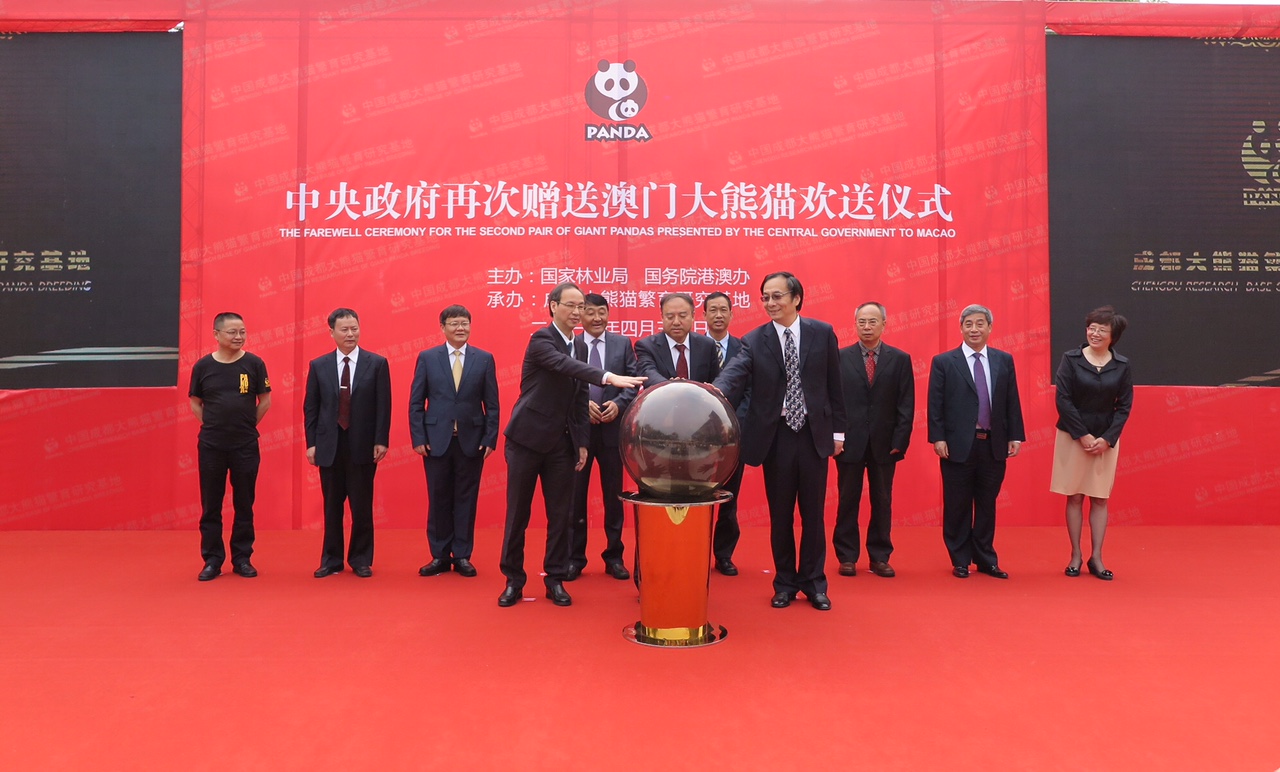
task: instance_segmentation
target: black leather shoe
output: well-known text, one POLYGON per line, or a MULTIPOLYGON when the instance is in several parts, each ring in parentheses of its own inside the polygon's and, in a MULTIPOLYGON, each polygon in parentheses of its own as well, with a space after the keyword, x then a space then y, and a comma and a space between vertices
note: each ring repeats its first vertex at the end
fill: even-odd
POLYGON ((1000 579, 1008 579, 1009 577, 1008 573, 1002 570, 996 565, 985 566, 979 565, 977 570, 981 573, 1000 579))
POLYGON ((606 573, 618 580, 626 580, 631 578, 630 573, 621 561, 606 563, 606 573))
POLYGON ((1088 572, 1099 579, 1107 581, 1111 581, 1114 579, 1114 575, 1112 571, 1105 569, 1099 569, 1095 567, 1093 558, 1090 558, 1087 562, 1088 572))
POLYGON ((849 562, 841 563, 839 567, 839 574, 843 576, 850 576, 848 577, 856 576, 857 572, 855 563, 849 562))
POLYGON ((953 566, 953 574, 956 578, 967 579, 970 574, 968 566, 953 566))
POLYGON ((792 600, 796 598, 796 593, 778 592, 774 594, 771 600, 771 604, 773 608, 785 608, 789 606, 792 600))
POLYGON ((328 576, 343 572, 343 566, 330 567, 321 565, 314 573, 314 578, 324 578, 328 576))
POLYGON ((565 576, 565 581, 574 581, 581 576, 583 569, 584 568, 576 565, 570 567, 565 576))
POLYGON ((556 606, 568 606, 572 604, 571 597, 560 582, 554 582, 547 585, 546 592, 546 597, 552 601, 556 606))
POLYGON ((453 561, 454 568, 462 577, 476 577, 477 571, 473 564, 467 558, 458 558, 453 561))
POLYGON ((451 564, 448 560, 434 559, 427 564, 422 566, 419 570, 419 576, 424 577, 428 577, 437 575, 451 571, 451 564))
POLYGON ((719 573, 726 576, 737 576, 740 572, 731 559, 727 558, 720 558, 716 560, 716 568, 719 573))
POLYGON ((825 592, 817 592, 807 596, 808 600, 815 609, 822 611, 826 611, 831 609, 831 604, 829 598, 825 592))
POLYGON ((221 573, 220 566, 210 563, 205 565, 198 575, 198 581, 209 581, 218 577, 221 573))
POLYGON ((522 597, 522 589, 508 584, 498 599, 498 605, 501 607, 510 607, 521 601, 522 597))
POLYGON ((364 578, 370 578, 372 575, 372 571, 370 566, 358 566, 353 568, 353 572, 357 577, 364 578))
POLYGON ((258 572, 247 559, 236 564, 233 568, 233 572, 238 575, 247 578, 258 577, 258 572))

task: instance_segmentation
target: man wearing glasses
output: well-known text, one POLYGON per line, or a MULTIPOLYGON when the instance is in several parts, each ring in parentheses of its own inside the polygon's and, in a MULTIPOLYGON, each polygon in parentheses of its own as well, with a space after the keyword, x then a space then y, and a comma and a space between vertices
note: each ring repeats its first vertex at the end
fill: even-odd
POLYGON ((499 396, 493 355, 468 344, 473 316, 463 305, 449 305, 439 315, 446 343, 419 353, 410 395, 409 424, 414 452, 422 456, 428 488, 427 536, 432 560, 419 569, 419 576, 428 577, 455 570, 463 577, 475 577, 477 572, 471 561, 478 494, 484 462, 496 447, 499 421, 499 396))
POLYGON ((830 324, 798 316, 805 299, 800 281, 789 273, 779 272, 764 277, 761 301, 772 320, 742 337, 742 352, 729 363, 714 384, 734 406, 740 405, 749 388, 750 402, 742 428, 741 453, 744 464, 762 466, 771 524, 771 544, 775 568, 773 608, 785 608, 802 591, 816 610, 829 610, 831 606, 827 593, 824 514, 829 458, 842 452, 847 420, 842 395, 838 340, 830 324), (798 503, 801 521, 801 541, 797 560, 793 517, 798 503))
POLYGON ((257 425, 271 407, 270 385, 265 364, 261 358, 243 349, 246 338, 245 326, 241 315, 224 311, 214 318, 214 330, 219 349, 197 361, 192 369, 189 395, 191 408, 201 425, 198 440, 198 462, 202 509, 200 522, 201 550, 204 566, 198 576, 198 581, 209 581, 219 576, 227 554, 223 541, 222 508, 228 476, 233 490, 234 518, 230 542, 233 572, 247 578, 258 576, 250 561, 255 535, 253 520, 256 480, 260 460, 257 425))
POLYGON ((590 438, 588 383, 626 389, 638 387, 645 378, 617 375, 589 364, 586 342, 573 336, 584 309, 584 295, 574 283, 556 285, 547 298, 552 324, 533 332, 525 352, 521 375, 521 391, 504 432, 507 439, 505 453, 508 469, 506 518, 500 567, 508 582, 497 603, 506 608, 520 602, 527 577, 524 567, 525 532, 529 523, 535 486, 541 482, 548 524, 544 560, 546 597, 560 607, 573 603, 562 583, 569 577, 571 525, 574 497, 574 472, 585 468, 590 438))

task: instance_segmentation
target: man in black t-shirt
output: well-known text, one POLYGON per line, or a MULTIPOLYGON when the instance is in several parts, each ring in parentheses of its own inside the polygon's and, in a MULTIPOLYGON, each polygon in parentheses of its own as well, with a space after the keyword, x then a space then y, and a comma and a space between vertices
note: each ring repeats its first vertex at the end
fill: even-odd
POLYGON ((202 512, 200 523, 203 568, 197 577, 202 582, 219 577, 226 554, 222 539, 222 509, 228 474, 233 491, 234 518, 230 542, 233 571, 244 577, 258 576, 250 561, 254 539, 253 506, 260 458, 257 426, 270 407, 270 385, 265 364, 260 357, 243 350, 246 332, 242 316, 226 312, 215 316, 214 330, 219 350, 198 360, 192 369, 189 393, 191 409, 201 424, 198 440, 198 451, 202 512))

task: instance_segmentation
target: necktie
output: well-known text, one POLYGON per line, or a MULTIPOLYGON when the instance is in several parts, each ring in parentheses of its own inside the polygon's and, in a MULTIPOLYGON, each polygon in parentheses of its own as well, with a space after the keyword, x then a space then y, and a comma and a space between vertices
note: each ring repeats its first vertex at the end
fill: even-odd
POLYGON ((865 362, 866 374, 869 384, 873 383, 876 368, 875 353, 870 351, 865 352, 865 362))
POLYGON ((974 357, 974 379, 978 397, 978 412, 977 429, 989 429, 991 425, 991 404, 987 386, 987 381, 981 353, 976 353, 974 357))
POLYGON ((455 392, 459 389, 463 370, 462 357, 463 352, 460 350, 453 351, 454 361, 452 368, 452 372, 453 382, 455 386, 455 392))
POLYGON ((676 364, 676 377, 685 379, 689 379, 689 369, 687 359, 685 354, 686 346, 683 344, 676 344, 675 347, 678 353, 678 358, 676 364))
MULTIPOLYGON (((599 348, 601 342, 601 338, 596 338, 592 342, 588 363, 589 365, 598 369, 603 369, 599 348)), ((603 387, 595 382, 589 385, 589 399, 599 405, 603 403, 603 387)))
POLYGON ((783 410, 785 421, 793 431, 799 431, 804 425, 806 414, 805 404, 801 384, 797 350, 791 330, 787 329, 784 332, 784 362, 786 378, 786 393, 784 399, 783 410))
POLYGON ((350 412, 351 380, 350 357, 343 357, 343 367, 340 384, 337 422, 340 428, 344 430, 349 428, 350 412))
POLYGON ((722 370, 725 363, 725 348, 727 345, 727 338, 726 341, 721 342, 717 342, 716 348, 718 365, 722 370))

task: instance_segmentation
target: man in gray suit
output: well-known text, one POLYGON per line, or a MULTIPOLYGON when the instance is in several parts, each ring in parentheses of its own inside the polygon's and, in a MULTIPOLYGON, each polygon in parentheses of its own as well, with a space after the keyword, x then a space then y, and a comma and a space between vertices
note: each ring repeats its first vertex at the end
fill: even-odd
POLYGON ((464 577, 475 577, 477 572, 471 561, 478 494, 484 462, 496 447, 499 422, 499 396, 493 355, 469 344, 472 314, 462 305, 449 305, 439 315, 446 343, 419 353, 411 390, 408 422, 414 451, 423 457, 429 500, 427 534, 432 560, 420 568, 418 575, 428 577, 455 570, 464 577))

